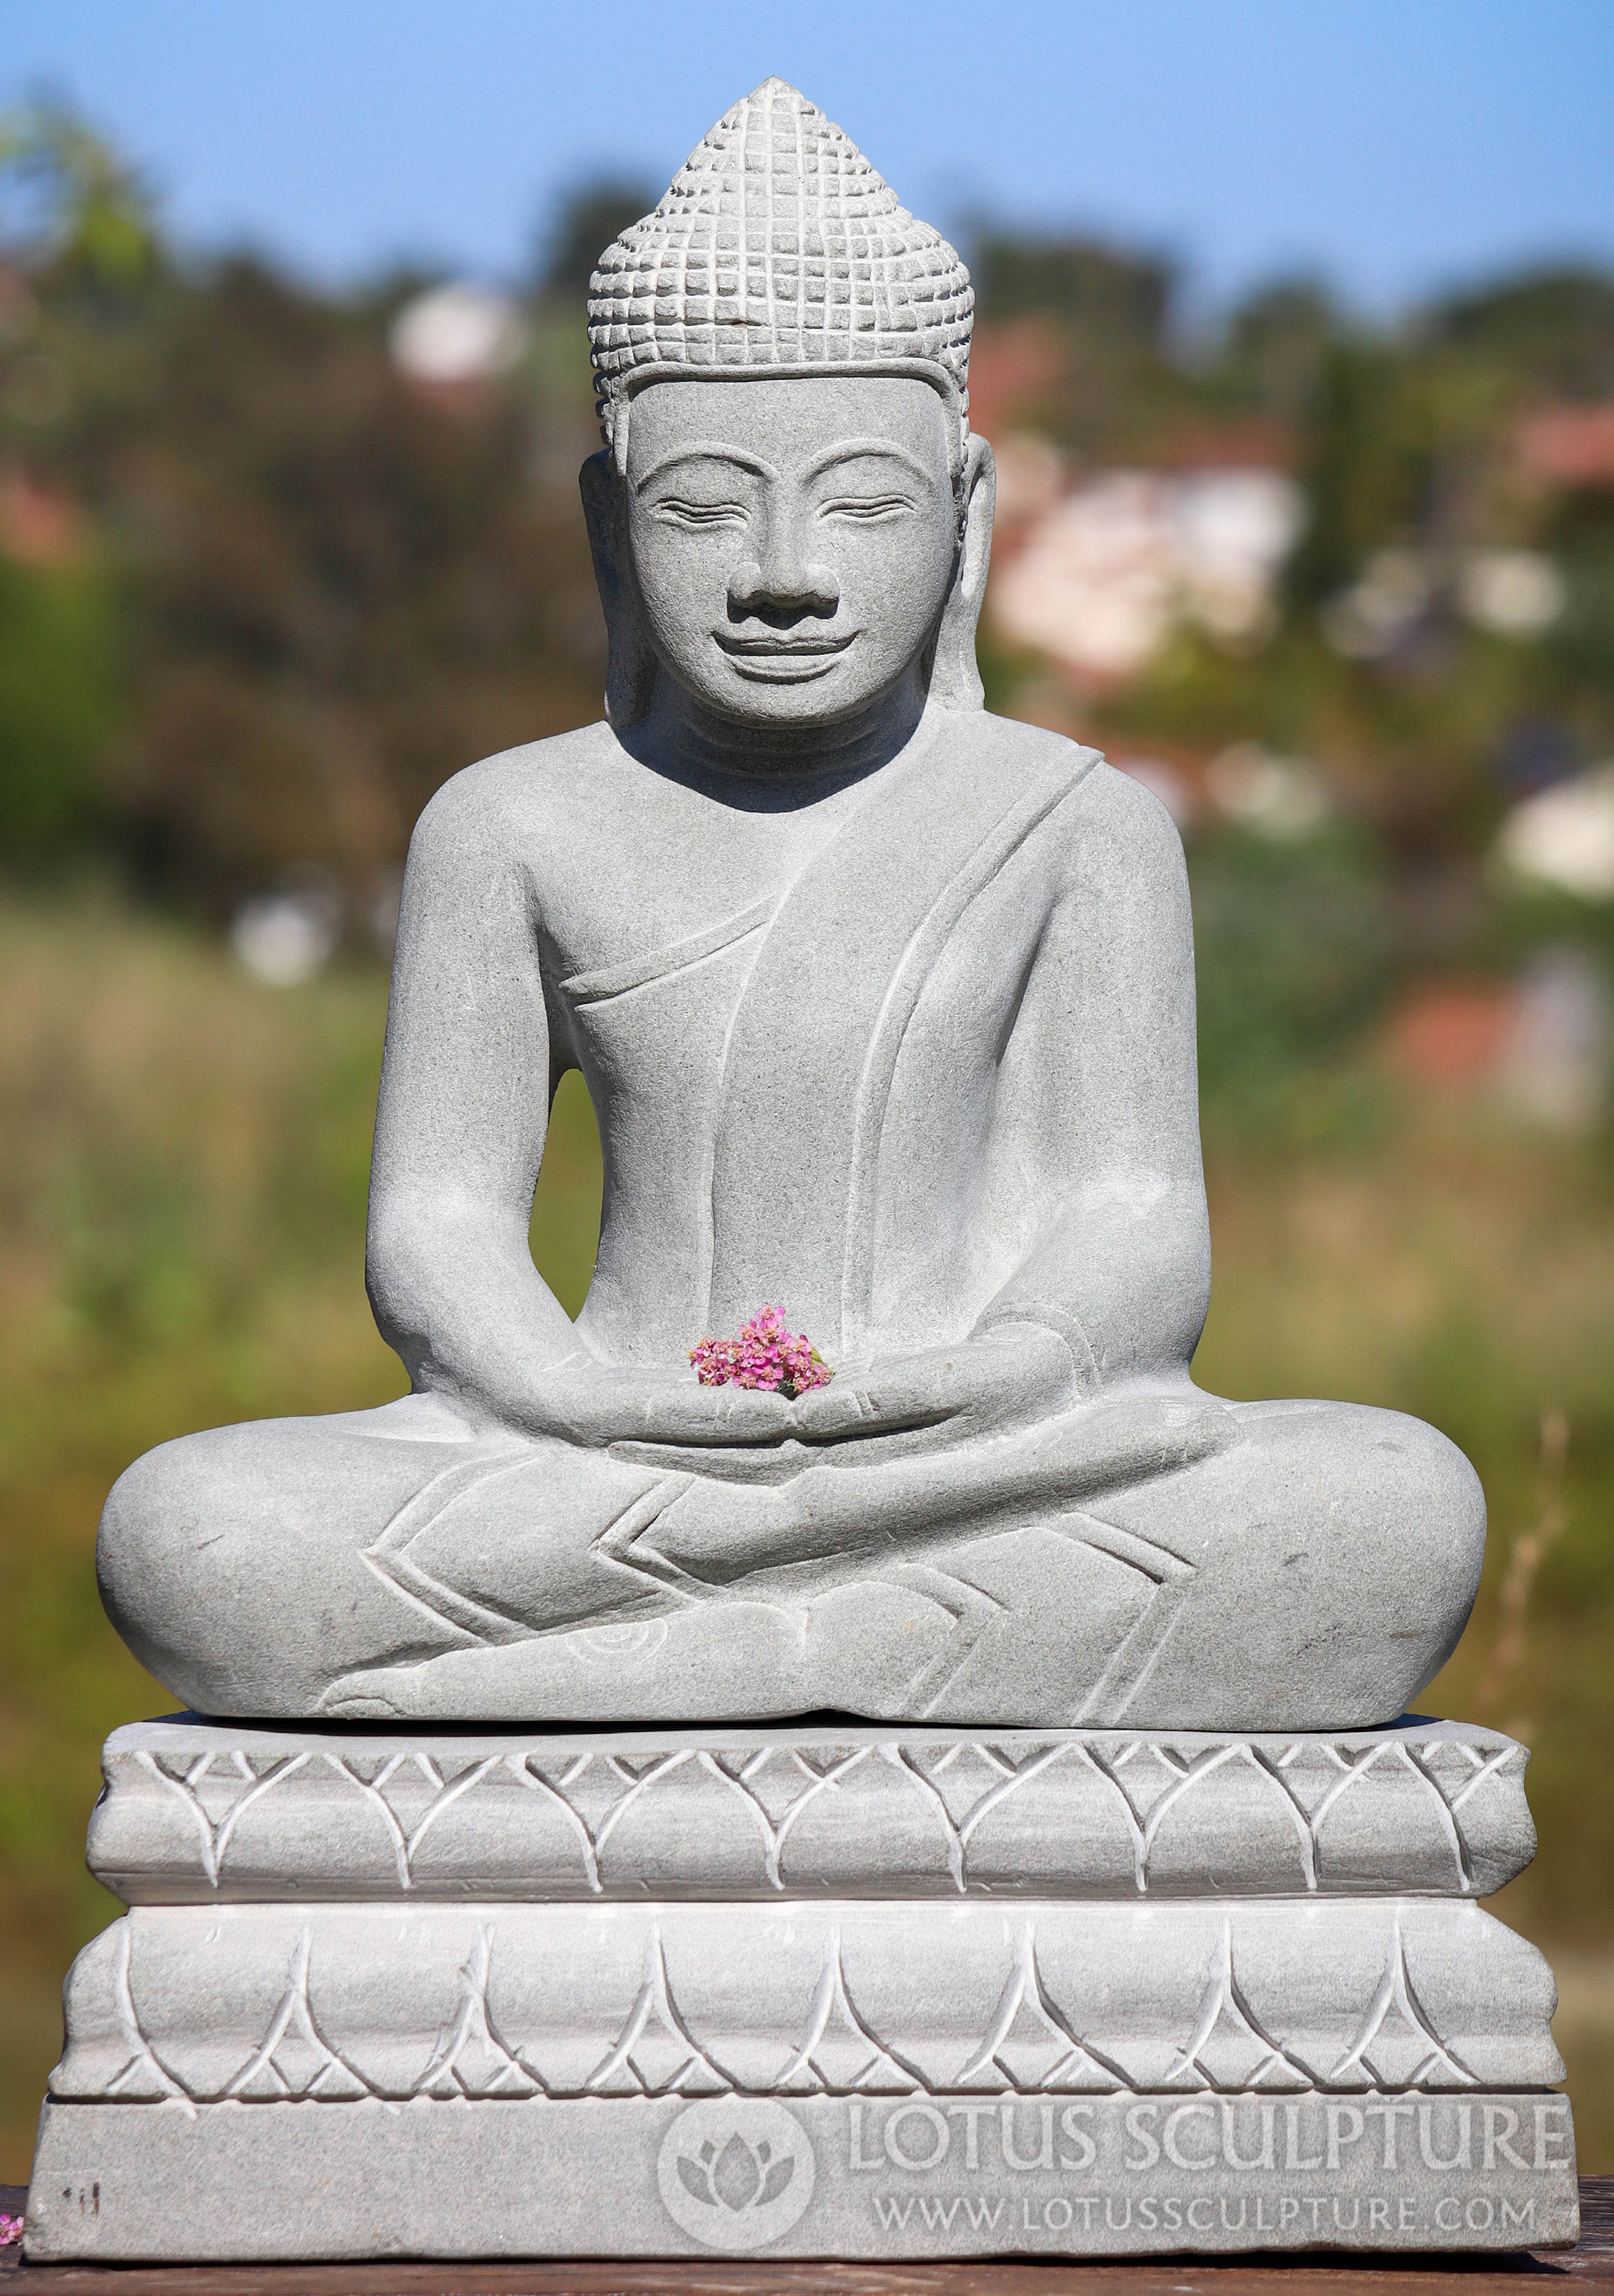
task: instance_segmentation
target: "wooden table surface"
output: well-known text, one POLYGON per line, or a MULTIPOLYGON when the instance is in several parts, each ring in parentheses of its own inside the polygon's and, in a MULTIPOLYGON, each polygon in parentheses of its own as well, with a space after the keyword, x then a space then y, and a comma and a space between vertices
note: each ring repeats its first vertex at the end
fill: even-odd
MULTIPOLYGON (((1614 2296, 1614 2176, 1581 2179, 1583 2237, 1574 2251, 1461 2257, 1408 2257, 1383 2265, 1364 2265, 1346 2256, 1320 2252, 1284 2259, 1160 2257, 1130 2262, 982 2261, 886 2265, 790 2262, 609 2262, 143 2267, 24 2266, 15 2248, 0 2250, 0 2296, 1299 2296, 1314 2289, 1332 2296, 1518 2296, 1520 2275, 1566 2277, 1608 2284, 1605 2296, 1614 2296)), ((0 2212, 20 2213, 25 2194, 0 2187, 0 2212)))

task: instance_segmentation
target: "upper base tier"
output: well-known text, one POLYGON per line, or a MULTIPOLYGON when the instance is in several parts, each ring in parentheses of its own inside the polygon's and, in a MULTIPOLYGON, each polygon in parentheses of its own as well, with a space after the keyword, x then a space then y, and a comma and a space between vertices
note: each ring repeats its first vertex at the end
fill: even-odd
POLYGON ((409 1900, 1020 1896, 1044 1897, 1403 1894, 1479 1896, 1495 1891, 1529 1862, 1536 1841, 1522 1788, 1527 1750, 1502 1736, 1458 1723, 1413 1719, 1379 1730, 1318 1735, 927 1729, 828 1720, 794 1726, 541 1734, 219 1726, 184 1716, 117 1730, 105 1749, 106 1789, 90 1825, 89 1862, 97 1877, 129 1904, 401 1898, 409 1900))

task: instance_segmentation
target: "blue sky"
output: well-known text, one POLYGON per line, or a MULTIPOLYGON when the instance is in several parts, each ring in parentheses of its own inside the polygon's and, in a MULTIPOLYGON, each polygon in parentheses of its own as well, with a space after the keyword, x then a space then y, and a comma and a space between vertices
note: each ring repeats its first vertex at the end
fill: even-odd
POLYGON ((1614 260, 1614 0, 999 0, 997 7, 942 1, 620 0, 560 7, 541 0, 0 0, 0 103, 48 85, 74 98, 150 171, 172 226, 199 247, 247 240, 327 280, 351 278, 408 255, 497 276, 515 272, 559 190, 592 171, 626 171, 660 184, 718 112, 771 70, 793 80, 844 126, 911 205, 942 226, 976 207, 1036 224, 1069 224, 1165 249, 1189 266, 1202 298, 1217 303, 1280 270, 1319 269, 1358 304, 1382 310, 1515 263, 1560 255, 1614 260))

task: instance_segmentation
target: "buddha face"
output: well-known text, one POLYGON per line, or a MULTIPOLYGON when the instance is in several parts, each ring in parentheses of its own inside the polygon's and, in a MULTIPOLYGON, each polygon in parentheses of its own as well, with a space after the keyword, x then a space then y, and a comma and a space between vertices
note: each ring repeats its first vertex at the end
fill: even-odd
POLYGON ((674 380, 651 385, 632 402, 626 453, 626 533, 650 643, 661 665, 692 696, 731 721, 784 726, 841 721, 875 702, 896 685, 932 636, 953 577, 958 522, 948 444, 955 416, 937 390, 916 377, 853 377, 674 380))

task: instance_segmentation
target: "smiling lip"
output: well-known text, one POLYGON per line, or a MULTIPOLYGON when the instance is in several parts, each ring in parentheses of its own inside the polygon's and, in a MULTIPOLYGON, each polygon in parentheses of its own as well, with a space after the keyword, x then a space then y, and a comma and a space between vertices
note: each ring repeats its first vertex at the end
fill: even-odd
POLYGON ((860 633, 853 631, 843 636, 793 639, 778 637, 738 637, 714 632, 717 645, 729 657, 738 673, 751 679, 774 682, 801 682, 826 674, 860 633))
POLYGON ((814 636, 807 638, 761 637, 742 637, 716 634, 717 641, 725 651, 734 655, 768 658, 833 655, 844 651, 858 633, 852 632, 840 637, 814 636))

